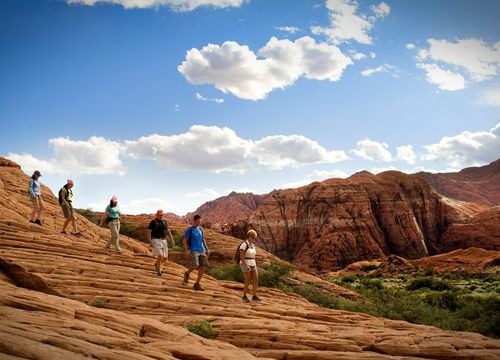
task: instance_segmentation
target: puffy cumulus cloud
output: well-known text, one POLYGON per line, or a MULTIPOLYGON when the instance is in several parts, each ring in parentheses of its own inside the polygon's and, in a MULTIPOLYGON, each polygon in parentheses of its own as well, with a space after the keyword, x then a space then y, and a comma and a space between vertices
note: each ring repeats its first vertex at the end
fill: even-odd
POLYGON ((402 160, 408 163, 409 164, 415 164, 417 159, 417 157, 413 150, 413 146, 408 144, 409 145, 403 145, 396 148, 397 155, 397 159, 402 160))
POLYGON ((371 44, 372 40, 369 33, 372 29, 377 18, 381 19, 390 13, 390 8, 387 4, 383 2, 377 5, 373 5, 371 9, 376 16, 370 18, 363 14, 358 14, 358 9, 359 5, 356 1, 348 0, 327 0, 326 4, 329 14, 330 26, 327 27, 317 26, 310 27, 313 34, 320 35, 325 35, 332 44, 339 44, 348 41, 355 41, 362 44, 371 44))
POLYGON ((274 27, 274 29, 286 32, 291 34, 295 34, 295 33, 300 31, 301 29, 297 27, 289 26, 280 26, 282 27, 276 26, 278 27, 274 27))
POLYGON ((259 140, 244 139, 238 136, 232 129, 213 126, 194 125, 187 132, 176 135, 165 136, 156 134, 139 138, 133 141, 125 141, 126 153, 133 158, 150 159, 156 161, 161 168, 167 169, 188 170, 229 171, 244 172, 253 168, 256 162, 263 166, 275 169, 279 169, 286 166, 297 166, 314 163, 332 163, 349 158, 343 151, 329 151, 314 141, 305 137, 294 135, 290 136, 278 135, 265 137, 259 140))
POLYGON ((265 98, 268 93, 278 88, 282 89, 293 84, 299 77, 303 76, 309 79, 335 81, 339 80, 345 68, 352 63, 351 59, 342 53, 338 47, 324 43, 318 43, 310 37, 306 36, 293 41, 285 39, 278 40, 274 37, 256 54, 245 45, 241 45, 232 41, 226 41, 222 45, 208 44, 200 50, 195 48, 188 51, 185 60, 178 67, 178 71, 185 76, 188 81, 194 84, 211 84, 224 93, 230 93, 242 99, 257 100, 265 98))
POLYGON ((357 142, 357 148, 351 151, 358 157, 368 160, 377 161, 383 161, 385 162, 392 161, 392 156, 388 148, 389 147, 386 143, 382 143, 368 139, 364 139, 357 142))
POLYGON ((362 53, 357 51, 353 49, 349 49, 348 51, 351 57, 355 60, 361 60, 367 57, 366 56, 364 53, 362 53))
POLYGON ((98 3, 104 3, 120 5, 127 9, 138 8, 157 8, 161 6, 168 6, 174 10, 183 12, 190 11, 203 6, 209 6, 217 8, 239 7, 248 0, 66 0, 67 3, 72 4, 78 4, 92 6, 98 3))
POLYGON ((116 174, 123 175, 126 170, 120 157, 123 150, 123 145, 117 142, 106 139, 102 137, 93 136, 84 141, 75 141, 68 138, 54 138, 49 140, 49 145, 53 148, 54 156, 49 160, 38 159, 29 154, 17 154, 13 153, 9 154, 9 158, 19 163, 22 167, 27 169, 36 168, 49 173, 68 174, 93 174, 97 175, 112 174, 116 174))
POLYGON ((253 155, 256 156, 261 165, 268 166, 275 169, 279 169, 289 166, 298 166, 303 164, 322 163, 334 163, 350 159, 344 151, 330 151, 321 146, 319 143, 303 136, 295 135, 287 136, 279 135, 265 137, 254 144, 253 151, 253 155))
POLYGON ((422 61, 430 60, 453 66, 457 69, 464 70, 471 81, 479 82, 490 78, 496 75, 500 72, 500 41, 490 46, 480 39, 459 39, 455 42, 450 42, 446 40, 430 39, 426 40, 430 46, 426 49, 421 49, 418 54, 418 59, 422 61))
POLYGON ((406 45, 406 49, 412 50, 416 48, 416 46, 412 43, 407 43, 406 45))
POLYGON ((444 137, 437 143, 424 146, 427 153, 422 156, 422 160, 432 160, 446 163, 452 168, 459 169, 470 166, 477 166, 484 165, 499 158, 500 150, 500 122, 496 126, 488 131, 483 131, 473 132, 465 131, 460 134, 453 136, 448 136, 444 137))
POLYGON ((374 14, 376 18, 382 19, 389 15, 390 11, 390 7, 387 3, 383 2, 381 2, 381 3, 377 5, 373 5, 370 7, 374 14))
POLYGON ((368 68, 362 71, 361 70, 361 75, 367 77, 371 76, 377 73, 385 73, 389 74, 394 77, 399 77, 399 75, 401 71, 395 66, 394 66, 387 64, 383 64, 379 66, 374 68, 368 68))
POLYGON ((439 89, 444 90, 451 91, 462 90, 465 86, 465 80, 463 76, 458 73, 448 70, 443 69, 436 64, 428 64, 420 63, 416 66, 425 70, 426 74, 426 80, 430 83, 438 85, 439 89))
POLYGON ((220 98, 207 98, 205 97, 201 94, 197 92, 195 95, 196 99, 200 100, 201 101, 216 102, 214 103, 220 104, 224 103, 224 99, 220 98))
POLYGON ((240 138, 232 129, 225 127, 193 125, 187 132, 181 134, 168 136, 155 134, 141 137, 136 140, 125 140, 126 151, 128 155, 135 158, 155 160, 160 168, 185 170, 192 169, 216 171, 241 171, 249 168, 248 160, 252 147, 251 142, 240 138))
POLYGON ((295 188, 307 185, 313 182, 317 181, 321 181, 332 178, 346 178, 348 175, 344 172, 340 170, 325 171, 323 170, 316 170, 311 173, 307 175, 306 179, 301 180, 293 182, 289 182, 284 184, 279 187, 282 189, 291 188, 295 188))

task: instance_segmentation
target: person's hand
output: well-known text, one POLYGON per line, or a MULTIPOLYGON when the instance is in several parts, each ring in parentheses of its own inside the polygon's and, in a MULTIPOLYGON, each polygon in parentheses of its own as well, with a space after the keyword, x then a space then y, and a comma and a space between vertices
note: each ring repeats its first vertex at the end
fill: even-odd
POLYGON ((184 253, 185 258, 188 259, 190 258, 190 254, 189 251, 185 250, 184 253))

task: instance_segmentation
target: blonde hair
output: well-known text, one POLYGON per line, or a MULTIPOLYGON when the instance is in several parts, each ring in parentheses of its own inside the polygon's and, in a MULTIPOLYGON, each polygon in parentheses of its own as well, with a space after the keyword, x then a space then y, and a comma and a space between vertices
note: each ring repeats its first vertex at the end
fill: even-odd
POLYGON ((254 230, 252 229, 248 231, 247 234, 247 238, 251 237, 255 239, 256 237, 257 239, 257 232, 254 230))

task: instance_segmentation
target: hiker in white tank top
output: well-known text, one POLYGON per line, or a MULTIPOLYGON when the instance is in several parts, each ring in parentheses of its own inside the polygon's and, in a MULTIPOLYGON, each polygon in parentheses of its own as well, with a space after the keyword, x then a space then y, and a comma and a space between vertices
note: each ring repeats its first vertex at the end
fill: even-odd
POLYGON ((253 284, 252 289, 252 301, 261 301, 257 294, 258 286, 258 272, 255 259, 256 255, 256 250, 255 241, 257 237, 257 234, 255 230, 249 230, 247 233, 247 240, 241 244, 239 248, 240 254, 240 261, 239 265, 244 275, 245 279, 244 289, 243 294, 242 300, 247 303, 250 301, 247 296, 249 286, 251 280, 253 284))

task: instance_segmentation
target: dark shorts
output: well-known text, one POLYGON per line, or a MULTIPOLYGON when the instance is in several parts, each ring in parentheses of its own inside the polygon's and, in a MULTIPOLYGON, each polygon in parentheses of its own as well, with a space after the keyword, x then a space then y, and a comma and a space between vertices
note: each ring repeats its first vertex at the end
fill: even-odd
POLYGON ((208 266, 208 258, 206 254, 206 252, 191 252, 191 254, 192 264, 195 266, 208 266))

